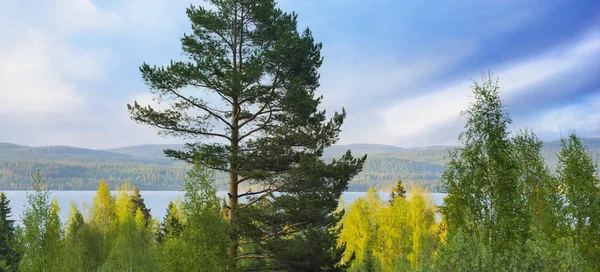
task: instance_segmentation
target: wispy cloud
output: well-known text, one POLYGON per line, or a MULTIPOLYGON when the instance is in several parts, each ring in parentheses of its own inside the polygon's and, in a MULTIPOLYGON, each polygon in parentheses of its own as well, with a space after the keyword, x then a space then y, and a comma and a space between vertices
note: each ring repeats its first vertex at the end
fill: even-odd
MULTIPOLYGON (((377 110, 380 123, 373 126, 370 130, 383 132, 371 140, 378 140, 386 143, 406 146, 444 144, 456 144, 456 135, 445 142, 438 142, 440 134, 448 135, 447 131, 459 131, 463 123, 457 122, 461 111, 467 108, 470 100, 471 79, 464 79, 457 83, 448 85, 422 96, 401 101, 388 108, 377 110), (454 129, 450 129, 447 124, 453 124, 454 129)), ((551 79, 561 78, 568 81, 564 74, 575 68, 589 65, 600 53, 600 37, 586 35, 582 39, 571 44, 567 48, 552 49, 530 58, 508 64, 503 64, 491 68, 500 80, 500 84, 509 105, 512 100, 518 100, 521 94, 529 92, 529 87, 551 79)), ((582 123, 576 122, 564 122, 563 124, 576 129, 582 128, 582 123)), ((574 108, 565 108, 553 114, 562 115, 574 108)), ((512 117, 519 124, 524 124, 517 115, 512 117)), ((548 129, 548 125, 539 127, 541 133, 548 129)), ((592 107, 588 107, 585 112, 589 114, 592 107)), ((482 71, 473 71, 474 76, 482 71)), ((598 77, 591 73, 588 77, 598 77)), ((597 114, 591 114, 590 118, 597 116, 597 114)), ((528 122, 537 122, 534 118, 528 122)), ((532 105, 537 101, 530 101, 532 105)), ((564 120, 571 119, 566 116, 564 120)), ((561 122, 556 122, 557 127, 561 122)), ((544 92, 538 95, 543 96, 544 92)))
MULTIPOLYGON (((600 47, 600 25, 587 32, 580 26, 599 19, 590 8, 594 3, 581 0, 569 4, 573 9, 561 9, 561 2, 486 1, 481 3, 441 1, 433 8, 426 4, 379 0, 370 2, 368 7, 358 1, 281 1, 281 8, 299 11, 300 27, 310 26, 317 40, 324 42, 325 63, 321 70, 321 87, 318 92, 324 95, 324 107, 330 112, 345 107, 348 112, 341 143, 368 142, 411 146, 455 143, 462 125, 457 116, 470 103, 470 78, 476 78, 488 68, 498 75, 517 128, 527 125, 546 137, 555 137, 560 129, 572 128, 592 136, 600 136, 597 95, 600 47)), ((99 148, 136 144, 177 142, 181 139, 162 139, 154 130, 130 121, 125 105, 134 101, 165 108, 166 103, 156 104, 136 69, 143 61, 159 65, 167 64, 169 60, 181 58, 179 38, 190 26, 184 12, 189 0, 132 0, 128 1, 64 0, 48 1, 0 0, 0 128, 0 142, 4 141, 33 145, 65 144, 99 148)), ((193 4, 206 4, 199 0, 193 4)))

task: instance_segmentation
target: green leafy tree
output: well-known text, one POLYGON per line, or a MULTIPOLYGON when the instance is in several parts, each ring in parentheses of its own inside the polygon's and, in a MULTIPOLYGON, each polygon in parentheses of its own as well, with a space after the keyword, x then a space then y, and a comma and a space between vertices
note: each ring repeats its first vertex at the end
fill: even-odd
POLYGON ((20 258, 15 248, 15 244, 16 240, 15 233, 14 220, 11 219, 11 211, 10 202, 4 192, 0 192, 0 271, 17 271, 20 258))
POLYGON ((34 192, 27 194, 28 202, 22 219, 23 223, 23 228, 19 234, 19 242, 21 246, 21 256, 20 271, 60 271, 61 265, 60 261, 61 257, 62 244, 61 237, 61 225, 58 214, 59 208, 56 201, 49 202, 49 191, 47 190, 39 172, 33 176, 33 184, 34 192))
POLYGON ((189 177, 186 181, 185 193, 183 204, 183 211, 186 221, 179 236, 167 236, 163 244, 162 265, 164 271, 226 271, 231 259, 228 256, 227 252, 230 247, 230 241, 228 237, 228 224, 222 216, 218 198, 209 178, 212 174, 198 164, 189 173, 189 177))
POLYGON ((485 243, 490 245, 492 255, 503 254, 505 250, 509 250, 515 242, 522 242, 528 230, 524 198, 522 192, 522 186, 518 177, 518 164, 512 153, 514 149, 510 139, 508 126, 511 122, 502 100, 498 81, 490 74, 480 82, 475 81, 472 87, 475 100, 463 114, 466 118, 465 129, 458 137, 463 146, 451 152, 447 168, 442 177, 442 181, 447 189, 448 195, 445 200, 442 209, 450 234, 458 229, 462 229, 467 235, 478 226, 487 238, 485 243))
POLYGON ((561 140, 562 149, 558 155, 559 163, 557 171, 558 178, 566 200, 565 208, 567 215, 568 225, 572 227, 572 236, 575 242, 580 249, 583 256, 587 260, 596 268, 600 268, 600 227, 600 182, 598 179, 598 167, 576 133, 572 132, 568 137, 561 140))
POLYGON ((340 222, 343 227, 338 244, 346 246, 346 252, 342 261, 348 263, 356 256, 356 261, 351 263, 351 270, 357 270, 364 266, 365 257, 369 256, 368 251, 372 251, 372 247, 374 246, 377 232, 379 228, 379 222, 378 218, 380 209, 383 204, 376 190, 370 189, 367 193, 367 197, 357 199, 348 207, 348 211, 340 222))
POLYGON ((472 229, 468 234, 460 229, 455 229, 452 234, 448 237, 447 244, 441 247, 436 258, 435 267, 436 271, 454 271, 458 272, 481 271, 498 271, 494 266, 494 258, 492 255, 491 248, 488 243, 487 231, 481 229, 481 227, 477 227, 476 229, 472 229))
POLYGON ((127 215, 123 222, 119 225, 118 234, 114 240, 109 256, 106 262, 100 267, 99 271, 157 271, 158 267, 156 249, 147 228, 147 224, 141 210, 137 210, 135 219, 131 214, 127 215))
POLYGON ((118 224, 118 219, 115 206, 115 198, 111 195, 109 187, 105 180, 101 179, 98 187, 96 195, 93 200, 91 225, 92 224, 98 227, 108 234, 109 233, 114 232, 115 228, 118 224))
POLYGON ((551 175, 542 155, 541 151, 543 144, 532 131, 525 130, 512 139, 515 151, 514 155, 518 163, 519 178, 522 185, 528 211, 525 215, 529 224, 533 224, 532 228, 536 230, 543 231, 544 234, 555 238, 563 235, 567 227, 562 219, 565 216, 563 211, 564 203, 563 199, 560 195, 557 179, 551 175))
MULTIPOLYGON (((342 191, 347 188, 348 181, 360 171, 365 159, 355 159, 348 153, 338 160, 326 163, 320 160, 324 149, 337 141, 346 112, 336 113, 328 121, 324 111, 317 109, 322 98, 314 96, 319 84, 318 70, 322 63, 321 43, 315 43, 310 30, 297 31, 297 15, 286 13, 275 7, 274 0, 211 0, 208 7, 188 7, 187 12, 193 31, 181 38, 183 53, 190 61, 172 61, 166 68, 143 64, 140 69, 144 80, 159 100, 168 102, 170 108, 161 110, 135 103, 128 106, 132 120, 161 129, 161 134, 192 139, 185 151, 165 150, 167 156, 192 163, 198 158, 211 169, 228 173, 228 220, 230 224, 230 257, 245 263, 248 269, 271 269, 260 266, 282 261, 268 262, 274 256, 272 242, 285 247, 285 241, 277 238, 310 229, 327 227, 337 218, 333 214, 342 191), (241 191, 241 186, 252 190, 241 191), (199 90, 206 95, 197 95, 199 90), (243 204, 239 201, 248 198, 243 204)), ((331 262, 337 262, 333 256, 331 262)))
POLYGON ((99 251, 106 247, 103 243, 105 242, 103 233, 100 229, 85 222, 83 216, 73 201, 70 205, 70 212, 67 220, 63 256, 63 264, 62 271, 77 271, 82 272, 91 271, 95 271, 105 262, 104 255, 99 251))

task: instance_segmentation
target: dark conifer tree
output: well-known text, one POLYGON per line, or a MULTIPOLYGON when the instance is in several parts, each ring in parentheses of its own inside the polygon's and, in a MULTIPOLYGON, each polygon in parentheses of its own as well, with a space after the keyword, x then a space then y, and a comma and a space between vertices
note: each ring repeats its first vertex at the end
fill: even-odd
POLYGON ((144 202, 144 198, 141 197, 140 191, 136 186, 130 200, 132 204, 132 214, 135 215, 137 210, 139 209, 147 222, 151 219, 151 209, 147 208, 144 202))
POLYGON ((402 180, 400 179, 399 178, 396 184, 392 189, 392 190, 390 198, 390 204, 393 204, 395 198, 396 199, 398 197, 406 198, 406 191, 402 183, 402 180))
POLYGON ((170 237, 179 237, 183 229, 183 225, 181 219, 181 211, 178 210, 176 206, 171 200, 168 205, 167 212, 161 224, 158 234, 158 240, 161 244, 166 239, 170 237))
POLYGON ((18 265, 20 259, 14 247, 15 243, 15 235, 14 220, 10 219, 11 213, 10 200, 6 196, 4 192, 0 192, 0 271, 17 271, 18 265))

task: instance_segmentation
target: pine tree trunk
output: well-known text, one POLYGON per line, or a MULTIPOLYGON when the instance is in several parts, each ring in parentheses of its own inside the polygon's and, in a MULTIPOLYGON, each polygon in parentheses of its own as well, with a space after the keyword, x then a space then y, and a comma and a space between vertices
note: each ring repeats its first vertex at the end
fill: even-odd
POLYGON ((235 209, 237 208, 238 200, 238 164, 237 160, 238 150, 238 140, 239 134, 237 113, 238 109, 237 108, 238 106, 234 99, 232 107, 232 125, 231 136, 230 159, 231 159, 230 166, 229 195, 229 208, 228 219, 231 224, 232 222, 230 237, 232 243, 229 254, 233 264, 233 270, 235 267, 235 258, 237 257, 238 237, 237 231, 235 227, 235 209))

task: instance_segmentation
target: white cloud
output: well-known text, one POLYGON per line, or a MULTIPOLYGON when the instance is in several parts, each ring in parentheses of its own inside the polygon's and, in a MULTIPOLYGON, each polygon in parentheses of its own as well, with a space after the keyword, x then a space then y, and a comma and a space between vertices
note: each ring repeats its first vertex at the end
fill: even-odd
POLYGON ((51 18, 55 20, 57 30, 69 33, 73 33, 85 31, 86 32, 94 30, 104 30, 114 28, 119 26, 123 23, 121 17, 115 12, 109 11, 105 11, 96 6, 91 0, 55 0, 54 3, 49 11, 51 18))
POLYGON ((600 93, 596 93, 596 94, 587 98, 585 102, 568 105, 543 112, 539 118, 536 118, 534 123, 532 119, 532 127, 535 131, 537 130, 551 133, 558 135, 566 129, 575 129, 577 132, 585 134, 589 132, 600 132, 600 93))
MULTIPOLYGON (((455 124, 455 128, 462 126, 457 121, 461 111, 466 109, 470 100, 470 81, 466 79, 457 83, 451 84, 438 90, 419 97, 401 101, 388 108, 377 110, 379 116, 373 120, 380 120, 382 122, 373 124, 370 130, 379 131, 377 138, 371 138, 372 141, 405 146, 445 144, 453 144, 457 142, 433 142, 438 139, 434 135, 446 133, 438 128, 451 122, 455 124), (430 138, 425 136, 430 134, 430 138)), ((499 78, 501 88, 508 97, 514 97, 528 87, 565 73, 576 67, 584 66, 600 54, 600 39, 596 36, 591 37, 587 36, 568 47, 549 51, 523 61, 491 68, 499 78)), ((575 119, 587 114, 588 118, 580 119, 580 122, 593 122, 598 113, 589 115, 595 104, 576 111, 574 106, 545 117, 548 122, 554 118, 558 118, 556 123, 568 124, 575 119), (570 110, 573 114, 567 114, 570 110)), ((572 122, 570 126, 583 127, 583 123, 572 122)), ((541 131, 549 127, 540 127, 541 131)))
POLYGON ((72 42, 76 35, 98 30, 108 30, 118 25, 120 18, 114 13, 102 11, 89 0, 65 0, 36 3, 25 1, 10 0, 0 2, 0 122, 5 123, 7 127, 14 126, 12 133, 21 135, 17 139, 31 138, 27 131, 37 131, 38 139, 40 134, 44 134, 46 141, 62 137, 59 132, 52 128, 52 124, 58 124, 65 119, 76 119, 80 116, 84 116, 90 102, 89 92, 94 83, 103 80, 110 63, 110 53, 105 47, 81 47, 72 42))
POLYGON ((60 54, 65 58, 57 58, 58 45, 54 43, 39 30, 27 29, 20 36, 8 41, 0 41, 0 114, 11 114, 46 113, 71 111, 81 105, 83 99, 74 86, 65 81, 65 76, 60 73, 61 65, 66 64, 76 70, 75 64, 67 56, 60 54))

